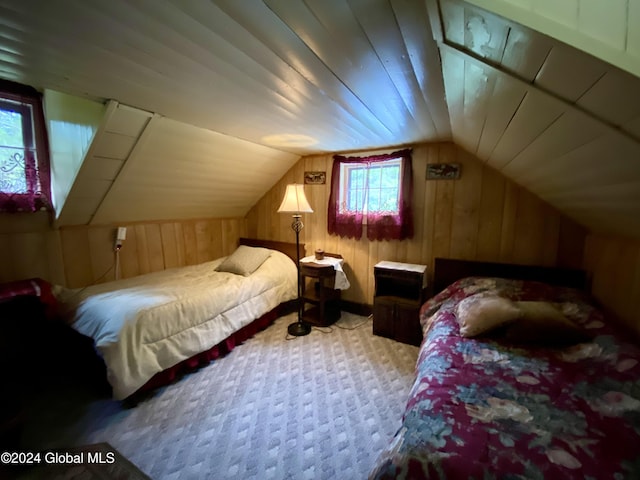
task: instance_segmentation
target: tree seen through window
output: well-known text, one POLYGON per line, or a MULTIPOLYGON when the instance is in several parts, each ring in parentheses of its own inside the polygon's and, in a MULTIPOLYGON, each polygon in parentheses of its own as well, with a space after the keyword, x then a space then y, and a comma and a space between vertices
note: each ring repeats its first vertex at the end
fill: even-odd
POLYGON ((370 213, 397 213, 399 206, 400 165, 398 160, 394 159, 385 162, 381 162, 371 165, 344 165, 347 181, 344 193, 346 197, 344 203, 346 211, 364 211, 370 213))
POLYGON ((25 172, 24 149, 23 119, 21 113, 4 109, 0 109, 0 191, 10 193, 27 193, 27 185, 25 172))
POLYGON ((42 102, 42 94, 33 87, 6 80, 0 79, 0 213, 52 211, 51 196, 48 142, 42 102))

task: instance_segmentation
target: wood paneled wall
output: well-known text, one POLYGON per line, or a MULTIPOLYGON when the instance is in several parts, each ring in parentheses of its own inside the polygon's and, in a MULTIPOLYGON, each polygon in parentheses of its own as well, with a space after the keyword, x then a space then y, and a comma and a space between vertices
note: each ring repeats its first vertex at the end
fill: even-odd
POLYGON ((0 282, 4 282, 35 277, 43 278, 55 283, 64 284, 64 268, 62 264, 60 239, 59 232, 51 229, 51 216, 46 212, 37 212, 35 213, 26 213, 0 214, 0 282))
POLYGON ((519 187, 473 156, 451 143, 417 145, 413 150, 415 234, 412 240, 371 242, 364 238, 358 241, 329 235, 327 231, 327 206, 333 157, 329 154, 303 157, 252 209, 247 216, 249 236, 274 240, 293 241, 295 237, 290 227, 291 219, 289 215, 276 213, 288 183, 302 183, 304 171, 327 171, 326 185, 305 185, 305 191, 315 213, 303 215, 304 228, 301 233, 301 242, 305 242, 308 255, 317 248, 341 254, 345 259, 345 269, 352 286, 342 294, 344 299, 359 303, 372 304, 374 290, 373 267, 380 260, 427 264, 430 278, 434 256, 552 266, 581 267, 586 231, 523 188, 519 187), (461 178, 457 180, 426 180, 426 163, 455 163, 462 164, 461 178))
POLYGON ((62 228, 60 232, 67 287, 76 287, 113 280, 114 276, 114 254, 113 249, 117 225, 127 227, 126 239, 120 253, 121 279, 170 268, 201 263, 230 254, 237 247, 239 237, 246 235, 245 219, 240 218, 210 219, 167 222, 156 222, 114 225, 110 226, 87 226, 62 228))
POLYGON ((41 277, 53 283, 73 288, 113 280, 115 272, 114 242, 117 226, 127 226, 127 236, 120 254, 120 271, 123 278, 179 266, 190 265, 212 260, 230 254, 237 246, 239 237, 246 236, 246 221, 242 218, 212 219, 151 222, 102 226, 84 226, 64 227, 58 230, 47 228, 28 229, 26 225, 23 231, 0 230, 0 282, 4 282, 33 277, 41 277))
POLYGON ((640 334, 640 240, 591 234, 586 239, 585 250, 584 269, 589 272, 591 279, 591 290, 594 297, 604 306, 611 311, 628 327, 640 334))

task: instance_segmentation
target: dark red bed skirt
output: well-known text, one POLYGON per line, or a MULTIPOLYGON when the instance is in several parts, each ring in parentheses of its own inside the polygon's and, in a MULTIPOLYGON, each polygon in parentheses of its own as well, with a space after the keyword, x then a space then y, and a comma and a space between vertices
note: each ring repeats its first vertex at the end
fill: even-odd
POLYGON ((182 361, 170 368, 160 372, 155 375, 146 383, 136 391, 133 395, 148 391, 173 382, 176 378, 185 373, 207 364, 216 359, 232 351, 235 347, 265 328, 272 324, 287 309, 280 305, 242 328, 223 341, 206 351, 202 352, 182 361))

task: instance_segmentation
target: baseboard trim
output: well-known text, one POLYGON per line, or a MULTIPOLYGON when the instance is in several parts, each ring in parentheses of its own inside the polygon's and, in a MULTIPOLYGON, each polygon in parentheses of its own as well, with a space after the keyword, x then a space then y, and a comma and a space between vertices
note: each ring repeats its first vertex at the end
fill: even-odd
POLYGON ((341 300, 341 309, 347 312, 363 316, 370 316, 373 312, 373 306, 371 305, 354 302, 345 300, 341 300))

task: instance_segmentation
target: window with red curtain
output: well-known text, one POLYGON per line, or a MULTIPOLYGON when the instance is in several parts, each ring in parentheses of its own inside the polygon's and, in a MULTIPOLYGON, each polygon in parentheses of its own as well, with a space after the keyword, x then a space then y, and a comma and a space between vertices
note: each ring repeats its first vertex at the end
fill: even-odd
POLYGON ((333 165, 331 187, 328 209, 328 232, 343 237, 361 239, 365 224, 368 240, 400 240, 413 237, 413 217, 412 206, 413 180, 411 150, 407 149, 391 153, 364 157, 347 157, 335 154, 333 165))
POLYGON ((50 188, 49 152, 43 112, 41 94, 31 87, 8 81, 0 80, 0 212, 32 212, 51 209, 50 188))

